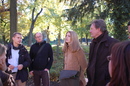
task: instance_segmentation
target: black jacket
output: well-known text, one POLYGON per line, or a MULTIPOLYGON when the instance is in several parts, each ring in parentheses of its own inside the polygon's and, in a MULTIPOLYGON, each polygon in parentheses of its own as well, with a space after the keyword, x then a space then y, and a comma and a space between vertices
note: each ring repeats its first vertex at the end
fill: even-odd
POLYGON ((113 45, 117 42, 119 41, 115 39, 114 39, 107 35, 109 34, 106 32, 105 32, 96 39, 93 39, 92 43, 90 45, 89 60, 87 71, 87 73, 88 81, 87 86, 106 86, 106 85, 110 80, 110 78, 108 70, 108 63, 107 56, 110 55, 110 52, 113 45))
MULTIPOLYGON (((18 70, 16 77, 16 81, 18 79, 20 79, 22 82, 27 81, 28 77, 28 73, 27 66, 28 68, 31 62, 30 57, 27 50, 26 49, 23 45, 19 45, 19 55, 18 64, 22 64, 23 65, 23 69, 22 70, 18 70)), ((11 65, 8 63, 8 59, 12 58, 11 57, 11 45, 13 44, 9 44, 8 47, 6 57, 7 55, 6 62, 7 66, 11 65)))
POLYGON ((45 42, 44 40, 42 43, 36 43, 32 45, 30 51, 30 55, 32 63, 30 66, 30 71, 35 70, 44 70, 45 68, 50 69, 52 65, 53 59, 53 53, 52 48, 50 44, 45 42), (41 48, 44 43, 44 46, 40 52, 38 54, 39 49, 41 48))

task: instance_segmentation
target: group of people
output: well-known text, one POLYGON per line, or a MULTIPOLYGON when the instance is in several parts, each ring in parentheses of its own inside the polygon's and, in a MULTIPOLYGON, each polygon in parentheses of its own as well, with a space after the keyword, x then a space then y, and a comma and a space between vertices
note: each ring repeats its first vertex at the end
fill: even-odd
MULTIPOLYGON (((103 19, 98 19, 93 21, 92 22, 90 28, 90 34, 93 39, 90 44, 89 55, 88 65, 86 65, 86 63, 84 53, 81 47, 79 47, 77 39, 78 39, 76 35, 75 37, 75 32, 71 31, 68 31, 65 38, 65 42, 63 47, 64 57, 65 55, 64 66, 64 70, 76 70, 80 71, 80 77, 79 75, 80 84, 79 86, 130 86, 130 66, 129 68, 130 62, 130 54, 129 56, 130 48, 130 41, 120 41, 109 36, 108 33, 107 29, 106 24, 103 19), (87 77, 88 79, 87 84, 84 77, 85 69, 86 71, 87 77), (78 60, 75 58, 79 58, 78 60), (80 69, 81 67, 81 71, 80 69), (77 65, 78 64, 80 65, 77 65)), ((130 33, 130 21, 128 24, 128 30, 130 33)), ((77 86, 79 85, 69 85, 69 84, 66 86, 77 86)), ((65 86, 65 85, 60 84, 62 85, 60 86, 65 86)), ((67 82, 73 84, 69 82, 69 81, 67 82)), ((61 82, 62 84, 62 79, 61 82)), ((65 80, 67 81, 67 79, 65 80)))
MULTIPOLYGON (((65 36, 64 44, 62 49, 64 58, 64 63, 63 70, 74 70, 79 71, 79 75, 74 77, 70 79, 61 80, 60 82, 60 86, 66 86, 61 82, 63 81, 67 81, 67 86, 75 86, 69 81, 77 77, 78 77, 79 81, 79 86, 130 86, 130 55, 130 41, 124 41, 120 42, 120 41, 109 36, 108 33, 107 29, 106 24, 103 19, 97 19, 93 21, 92 22, 90 28, 90 34, 93 39, 91 43, 90 44, 89 55, 89 59, 87 63, 86 57, 84 51, 80 45, 76 32, 72 31, 68 31, 65 36), (85 74, 86 72, 87 76, 88 81, 86 81, 84 73, 85 74)), ((12 37, 12 43, 8 44, 7 49, 4 45, 0 44, 0 82, 2 82, 3 86, 26 86, 26 82, 28 78, 28 67, 29 69, 29 73, 33 76, 34 84, 36 86, 41 86, 41 81, 43 85, 44 86, 50 86, 50 80, 49 71, 52 65, 53 61, 53 53, 52 48, 50 44, 43 40, 43 36, 41 32, 37 32, 34 36, 36 43, 31 46, 29 54, 26 48, 22 45, 22 37, 21 33, 15 32, 12 37), (10 83, 8 83, 12 85, 4 85, 4 83, 11 81, 13 82, 14 78, 15 82, 14 83, 10 83), (5 72, 7 69, 12 71, 9 74, 5 72), (11 75, 12 74, 13 78, 10 79, 11 75)), ((130 21, 128 24, 128 32, 130 32, 130 21)))
MULTIPOLYGON (((50 86, 49 73, 49 71, 52 65, 53 61, 53 55, 52 48, 50 44, 43 40, 43 36, 42 33, 38 32, 34 35, 35 40, 36 38, 36 43, 33 44, 30 49, 30 53, 29 54, 27 50, 22 44, 22 34, 17 32, 15 32, 12 37, 12 42, 7 45, 7 47, 3 46, 5 45, 0 44, 0 67, 1 65, 0 74, 0 79, 3 85, 4 86, 26 86, 26 83, 28 79, 29 74, 33 76, 34 84, 36 86, 40 86, 41 84, 41 78, 42 80, 42 84, 45 86, 50 86), (8 84, 7 82, 8 80, 8 84), (29 70, 29 73, 28 72, 29 70)), ((1 84, 0 86, 2 86, 1 84)))

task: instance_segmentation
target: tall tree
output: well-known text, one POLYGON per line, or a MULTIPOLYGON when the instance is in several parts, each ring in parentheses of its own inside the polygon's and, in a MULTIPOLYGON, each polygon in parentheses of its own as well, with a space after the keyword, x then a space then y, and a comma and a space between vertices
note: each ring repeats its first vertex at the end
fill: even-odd
POLYGON ((10 2, 4 2, 6 1, 2 0, 0 6, 0 35, 1 43, 2 43, 6 44, 9 38, 8 39, 9 35, 8 37, 9 33, 9 27, 8 29, 9 23, 9 4, 8 3, 10 2), (6 34, 5 35, 5 33, 6 33, 6 34))
POLYGON ((130 6, 130 0, 63 0, 67 2, 70 1, 70 5, 73 7, 70 9, 69 10, 69 19, 75 22, 80 19, 82 19, 83 16, 90 14, 93 16, 94 13, 97 9, 97 8, 102 6, 100 4, 101 2, 103 7, 104 6, 102 9, 102 11, 100 11, 98 15, 101 15, 99 16, 94 15, 94 16, 98 18, 102 18, 104 19, 108 17, 110 17, 111 21, 111 23, 112 21, 115 27, 113 31, 114 31, 113 33, 114 37, 120 40, 124 40, 127 38, 125 37, 124 37, 126 33, 125 29, 126 21, 127 23, 130 17, 130 13, 129 15, 130 9, 129 10, 130 6), (123 29, 123 33, 122 35, 122 31, 123 29))
POLYGON ((28 46, 32 46, 31 45, 33 34, 32 34, 34 27, 34 25, 38 17, 42 11, 44 9, 40 8, 42 9, 38 12, 40 13, 36 13, 38 14, 34 17, 35 10, 35 6, 32 11, 32 16, 30 29, 29 34, 28 46))
POLYGON ((10 0, 10 42, 12 38, 11 38, 13 33, 16 32, 17 32, 17 0, 10 0))
POLYGON ((119 0, 114 0, 114 1, 110 3, 108 1, 109 6, 112 10, 111 14, 110 15, 112 23, 113 21, 114 27, 113 31, 114 33, 113 34, 115 38, 119 39, 120 40, 126 40, 127 38, 127 34, 126 30, 127 26, 126 28, 127 25, 126 24, 130 19, 130 8, 129 10, 130 6, 130 1, 128 0, 121 0, 117 1, 119 0))

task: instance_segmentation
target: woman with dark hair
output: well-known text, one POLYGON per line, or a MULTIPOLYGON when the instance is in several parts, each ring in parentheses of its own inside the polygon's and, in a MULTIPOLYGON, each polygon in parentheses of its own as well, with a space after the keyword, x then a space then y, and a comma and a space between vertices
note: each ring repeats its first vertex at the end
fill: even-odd
POLYGON ((117 43, 112 47, 111 56, 108 57, 109 61, 110 59, 109 64, 109 71, 111 78, 110 83, 106 86, 130 86, 130 41, 123 41, 125 42, 121 42, 117 43))

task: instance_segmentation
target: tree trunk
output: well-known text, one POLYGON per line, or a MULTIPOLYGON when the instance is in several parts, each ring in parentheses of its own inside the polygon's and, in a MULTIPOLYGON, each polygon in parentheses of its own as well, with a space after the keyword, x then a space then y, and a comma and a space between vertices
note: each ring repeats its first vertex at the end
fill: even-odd
POLYGON ((58 34, 58 44, 56 44, 60 46, 61 44, 60 40, 61 38, 61 29, 58 34))
POLYGON ((88 46, 88 35, 86 33, 86 43, 88 46))
POLYGON ((12 34, 15 32, 17 32, 17 0, 10 0, 10 41, 12 41, 12 34))
POLYGON ((58 39, 57 46, 57 50, 56 53, 58 59, 59 57, 59 47, 61 44, 60 40, 61 38, 61 29, 58 34, 58 39))
POLYGON ((81 32, 81 36, 79 40, 80 43, 82 44, 83 32, 81 32))
POLYGON ((29 33, 28 37, 29 35, 28 40, 28 46, 31 46, 32 42, 31 44, 32 41, 33 35, 32 33, 34 28, 34 22, 36 21, 32 21, 29 33))
POLYGON ((5 35, 2 36, 3 42, 5 45, 7 43, 5 39, 5 35))
POLYGON ((49 34, 49 26, 47 26, 46 35, 47 33, 47 38, 46 42, 49 43, 50 43, 49 34))
POLYGON ((34 25, 38 17, 42 11, 43 10, 42 7, 39 13, 38 12, 35 18, 34 17, 35 8, 34 6, 32 13, 32 22, 30 28, 29 34, 28 35, 29 39, 28 42, 28 46, 31 46, 33 34, 32 34, 34 27, 34 25))
POLYGON ((82 45, 82 39, 83 37, 81 35, 80 42, 82 45))

